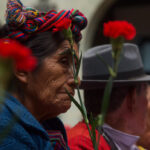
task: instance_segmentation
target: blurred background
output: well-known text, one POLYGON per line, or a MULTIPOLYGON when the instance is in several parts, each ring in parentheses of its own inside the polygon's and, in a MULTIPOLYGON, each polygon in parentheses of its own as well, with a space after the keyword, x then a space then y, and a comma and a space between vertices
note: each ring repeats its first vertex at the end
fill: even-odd
MULTIPOLYGON (((103 36, 103 23, 108 21, 111 20, 125 20, 130 22, 135 26, 137 30, 137 35, 133 42, 132 40, 131 42, 135 43, 139 46, 145 69, 147 73, 150 73, 150 60, 149 62, 150 54, 150 18, 150 12, 149 14, 150 8, 150 0, 21 0, 22 3, 26 6, 31 6, 36 8, 42 11, 47 11, 53 9, 59 10, 64 9, 72 9, 70 8, 78 9, 85 14, 85 15, 88 19, 88 26, 84 32, 83 30, 83 38, 81 42, 80 50, 83 52, 89 48, 97 45, 102 44, 109 43, 109 40, 103 36)), ((60 117, 64 123, 70 126, 74 126, 80 119, 81 121, 81 117, 80 113, 76 107, 72 104, 72 106, 70 110, 66 113, 60 116, 60 117)), ((0 25, 4 24, 5 22, 5 13, 7 0, 0 0, 0 25)), ((82 79, 82 72, 80 72, 80 75, 82 79)))

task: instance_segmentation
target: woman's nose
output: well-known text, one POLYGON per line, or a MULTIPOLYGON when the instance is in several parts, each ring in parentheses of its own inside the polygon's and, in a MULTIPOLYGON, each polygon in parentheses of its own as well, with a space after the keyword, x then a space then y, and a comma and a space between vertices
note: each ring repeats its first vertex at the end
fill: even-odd
POLYGON ((77 77, 76 81, 73 76, 69 78, 68 83, 70 86, 74 88, 78 85, 80 85, 81 82, 79 77, 77 77))

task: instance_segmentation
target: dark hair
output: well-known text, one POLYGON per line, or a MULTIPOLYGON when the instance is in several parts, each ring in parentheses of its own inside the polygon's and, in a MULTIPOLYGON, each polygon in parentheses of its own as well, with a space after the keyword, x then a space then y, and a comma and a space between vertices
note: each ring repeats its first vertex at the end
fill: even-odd
MULTIPOLYGON (((63 36, 62 32, 57 32, 54 34, 50 31, 44 31, 46 32, 42 32, 31 34, 31 36, 25 40, 19 39, 17 39, 17 41, 31 49, 33 55, 37 57, 39 59, 41 59, 47 56, 47 55, 51 55, 52 53, 56 51, 60 44, 60 43, 64 41, 65 39, 64 34, 63 36)), ((6 25, 5 26, 4 25, 0 31, 0 36, 1 38, 6 37, 7 37, 7 34, 13 30, 14 30, 13 27, 10 27, 6 25)))
MULTIPOLYGON (((27 39, 25 40, 17 39, 17 41, 31 49, 33 55, 37 58, 38 62, 37 66, 33 71, 33 73, 37 72, 42 64, 42 60, 46 57, 49 56, 55 52, 59 47, 62 42, 67 39, 66 38, 62 32, 57 32, 54 34, 50 31, 44 31, 46 32, 41 32, 33 34, 27 39)), ((13 29, 15 27, 11 27, 7 25, 4 25, 0 30, 0 38, 7 38, 8 33, 10 33, 13 29)), ((14 90, 14 84, 16 88, 18 82, 15 76, 14 76, 10 83, 9 90, 14 90)), ((74 38, 75 42, 77 42, 76 39, 75 40, 74 38)))
MULTIPOLYGON (((141 84, 137 84, 139 85, 131 86, 117 87, 113 87, 110 98, 109 103, 108 113, 114 112, 116 110, 120 107, 123 102, 125 97, 132 92, 133 92, 134 89, 136 89, 137 93, 140 93, 141 88, 141 84)), ((95 116, 99 114, 100 113, 101 113, 102 98, 104 93, 104 89, 94 89, 90 90, 84 90, 84 98, 85 104, 88 114, 92 114, 91 113, 95 116)))

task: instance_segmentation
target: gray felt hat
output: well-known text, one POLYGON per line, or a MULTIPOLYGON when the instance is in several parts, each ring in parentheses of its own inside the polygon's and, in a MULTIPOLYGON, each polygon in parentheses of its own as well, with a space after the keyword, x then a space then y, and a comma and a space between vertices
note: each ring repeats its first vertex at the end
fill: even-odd
MULTIPOLYGON (((112 55, 111 56, 112 46, 109 44, 105 45, 103 45, 92 48, 85 52, 85 53, 83 57, 83 81, 82 79, 80 88, 85 89, 99 88, 103 88, 106 84, 107 81, 109 77, 109 73, 107 68, 106 66, 100 59, 97 55, 100 55, 105 61, 107 63, 112 66, 113 62, 112 55)), ((122 51, 120 63, 118 69, 118 74, 114 81, 114 86, 122 86, 132 84, 136 84, 144 82, 149 82, 150 80, 150 76, 145 74, 144 72, 143 65, 139 51, 137 45, 128 43, 123 44, 123 51, 122 51)))

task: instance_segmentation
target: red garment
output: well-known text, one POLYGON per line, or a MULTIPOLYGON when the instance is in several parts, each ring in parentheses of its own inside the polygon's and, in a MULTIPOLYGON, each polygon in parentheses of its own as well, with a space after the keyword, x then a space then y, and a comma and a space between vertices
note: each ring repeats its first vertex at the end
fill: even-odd
MULTIPOLYGON (((67 130, 68 142, 68 144, 71 150, 93 150, 93 146, 90 138, 88 130, 85 123, 83 122, 79 122, 76 126, 71 129, 67 130)), ((99 148, 97 149, 102 150, 111 150, 110 146, 108 145, 106 141, 103 137, 102 135, 100 138, 99 148)), ((98 135, 98 131, 96 129, 96 135, 98 135)))

